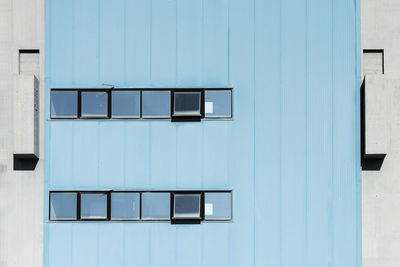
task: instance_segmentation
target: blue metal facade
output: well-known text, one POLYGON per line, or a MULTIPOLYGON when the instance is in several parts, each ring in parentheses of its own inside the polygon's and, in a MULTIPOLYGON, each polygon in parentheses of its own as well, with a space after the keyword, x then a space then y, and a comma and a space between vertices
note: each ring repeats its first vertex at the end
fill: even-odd
POLYGON ((361 184, 359 122, 360 51, 359 38, 359 0, 47 0, 46 5, 46 47, 45 198, 44 245, 45 267, 178 266, 213 266, 352 267, 361 267, 361 184), (118 87, 233 87, 233 120, 190 122, 115 120, 49 120, 50 88, 101 88, 103 83, 111 83, 118 87), (233 223, 203 223, 199 225, 172 225, 168 223, 97 222, 48 222, 48 190, 91 190, 106 188, 122 190, 233 189, 233 223))

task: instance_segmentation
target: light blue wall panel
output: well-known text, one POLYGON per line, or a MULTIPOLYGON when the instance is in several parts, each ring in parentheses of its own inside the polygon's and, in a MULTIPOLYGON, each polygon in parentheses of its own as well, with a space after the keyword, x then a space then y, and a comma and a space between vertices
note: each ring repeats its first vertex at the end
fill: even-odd
POLYGON ((282 156, 281 149, 281 71, 281 1, 269 2, 261 0, 255 2, 255 55, 255 105, 255 137, 255 184, 255 194, 258 198, 255 202, 255 243, 255 266, 280 266, 281 258, 281 175, 282 168, 281 163, 282 156))
POLYGON ((229 58, 228 60, 229 48, 228 41, 229 35, 229 28, 228 24, 229 20, 228 13, 229 15, 228 0, 222 0, 216 1, 212 0, 202 0, 203 20, 203 26, 201 34, 202 38, 202 65, 202 82, 203 86, 225 86, 230 85, 229 76, 229 58))
POLYGON ((162 122, 156 122, 152 123, 150 131, 151 148, 150 149, 151 156, 150 163, 150 174, 151 188, 162 188, 169 189, 176 188, 177 180, 177 143, 176 126, 167 120, 162 122))
POLYGON ((125 188, 150 188, 151 183, 150 178, 150 150, 151 146, 150 139, 150 123, 141 123, 125 123, 124 140, 124 151, 123 149, 124 156, 125 188))
POLYGON ((333 260, 332 249, 333 251, 331 229, 332 197, 329 193, 332 189, 333 176, 332 167, 333 144, 332 127, 332 97, 333 93, 332 82, 332 46, 333 42, 331 32, 326 30, 322 27, 313 27, 313 25, 327 25, 332 26, 332 15, 330 7, 331 1, 313 0, 309 2, 307 9, 307 27, 308 31, 307 38, 307 147, 307 172, 308 176, 307 185, 307 262, 308 266, 332 266, 333 260))
POLYGON ((107 0, 101 0, 100 3, 100 54, 100 75, 101 79, 100 83, 106 83, 116 85, 124 84, 125 52, 125 20, 124 22, 125 14, 125 0, 115 0, 111 1, 107 0))
POLYGON ((281 89, 282 95, 282 118, 281 116, 282 128, 281 136, 282 170, 281 176, 282 186, 281 191, 282 195, 281 212, 282 210, 281 254, 281 265, 284 267, 294 266, 303 267, 307 267, 306 256, 306 217, 307 213, 306 194, 307 183, 306 156, 307 151, 306 148, 307 141, 306 136, 306 110, 307 106, 306 99, 307 95, 306 86, 306 55, 306 1, 298 1, 282 0, 282 15, 281 19, 282 23, 281 37, 282 55, 281 61, 282 67, 282 85, 281 89), (295 46, 292 40, 296 40, 295 46))
MULTIPOLYGON (((73 127, 74 131, 73 136, 73 177, 71 177, 76 188, 85 188, 89 189, 99 186, 98 180, 99 174, 99 156, 100 147, 99 136, 99 121, 89 121, 91 122, 74 123, 73 127)), ((60 149, 58 157, 63 157, 63 152, 60 149)), ((113 180, 113 177, 109 178, 113 180)))
POLYGON ((73 187, 73 179, 70 178, 73 177, 74 163, 73 156, 74 130, 73 123, 69 122, 64 122, 60 121, 62 122, 52 124, 50 130, 50 135, 54 135, 50 140, 49 146, 50 150, 49 157, 49 166, 51 166, 48 170, 52 179, 49 179, 50 187, 55 188, 59 187, 64 188, 73 187), (63 151, 63 154, 58 152, 63 151))
POLYGON ((150 65, 151 59, 150 55, 151 45, 151 5, 152 1, 144 0, 126 0, 126 6, 124 14, 125 18, 125 80, 127 85, 133 84, 142 85, 150 85, 151 69, 150 65))
POLYGON ((174 86, 176 83, 177 53, 176 38, 176 30, 177 28, 176 19, 177 1, 152 0, 151 27, 151 84, 154 86, 174 86))
POLYGON ((177 125, 177 175, 176 173, 177 181, 177 188, 187 189, 194 188, 192 189, 202 188, 203 178, 203 157, 203 125, 196 123, 186 123, 188 124, 177 125))
MULTIPOLYGON (((51 57, 48 62, 51 66, 46 66, 47 74, 50 67, 52 75, 51 80, 52 84, 71 84, 73 81, 73 18, 74 14, 73 1, 58 0, 53 2, 48 2, 48 10, 51 14, 46 14, 47 18, 51 16, 50 22, 47 26, 47 32, 51 32, 51 35, 46 35, 46 42, 50 42, 46 51, 50 51, 51 57)), ((48 22, 49 18, 45 21, 48 22)))
POLYGON ((202 27, 203 1, 177 1, 177 77, 177 84, 181 86, 197 86, 201 85, 202 67, 202 27))
POLYGON ((124 154, 125 146, 124 139, 125 135, 124 126, 125 124, 121 121, 117 121, 110 123, 101 123, 99 126, 99 154, 98 152, 99 160, 99 186, 103 188, 115 188, 113 187, 122 188, 124 185, 124 154))
POLYGON ((274 0, 270 1, 212 0, 119 0, 115 1, 95 0, 76 1, 50 0, 46 2, 46 141, 44 212, 48 214, 48 190, 96 189, 113 188, 120 190, 161 189, 233 189, 233 222, 195 225, 172 225, 168 223, 98 222, 50 223, 45 215, 45 267, 74 266, 183 266, 231 267, 254 266, 360 267, 360 221, 359 106, 359 2, 343 0, 274 0), (51 88, 99 88, 103 83, 112 83, 120 87, 233 87, 233 120, 204 120, 199 123, 180 123, 157 120, 49 120, 49 93, 51 88))
POLYGON ((92 86, 93 84, 97 84, 99 77, 99 48, 98 44, 99 40, 99 0, 89 0, 87 1, 72 1, 74 9, 73 20, 73 52, 72 56, 73 62, 73 81, 75 85, 84 87, 85 86, 92 86), (83 42, 87 45, 82 45, 83 42))

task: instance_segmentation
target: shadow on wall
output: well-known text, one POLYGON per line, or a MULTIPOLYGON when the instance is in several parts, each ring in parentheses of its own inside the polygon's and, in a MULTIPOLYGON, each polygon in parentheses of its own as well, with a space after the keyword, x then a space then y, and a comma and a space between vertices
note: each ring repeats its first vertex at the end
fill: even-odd
POLYGON ((365 135, 366 135, 365 126, 365 79, 364 79, 360 89, 360 110, 361 120, 360 118, 361 125, 360 129, 362 130, 360 131, 361 139, 360 137, 361 143, 361 155, 360 153, 361 159, 361 166, 363 171, 380 171, 384 160, 386 156, 386 154, 382 154, 366 155, 365 152, 365 145, 366 140, 365 135))

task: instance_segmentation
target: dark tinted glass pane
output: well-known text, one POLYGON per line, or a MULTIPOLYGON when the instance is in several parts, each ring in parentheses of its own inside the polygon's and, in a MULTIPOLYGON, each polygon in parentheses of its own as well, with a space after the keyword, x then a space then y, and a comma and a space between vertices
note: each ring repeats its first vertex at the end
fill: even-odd
POLYGON ((85 193, 81 194, 81 218, 86 219, 102 219, 107 218, 107 194, 101 193, 85 193))
POLYGON ((210 90, 205 92, 205 113, 206 117, 231 117, 231 90, 210 90))
POLYGON ((174 115, 179 115, 183 116, 188 115, 199 115, 201 114, 200 109, 201 93, 199 92, 175 92, 174 95, 174 115))
POLYGON ((76 118, 77 116, 77 92, 75 91, 51 91, 51 117, 54 118, 76 118))
POLYGON ((166 118, 170 117, 170 91, 142 91, 142 116, 145 117, 162 118, 166 118))
POLYGON ((76 218, 77 212, 76 207, 77 209, 77 197, 76 193, 51 193, 51 207, 50 216, 51 220, 74 220, 78 218, 76 218))
POLYGON ((82 92, 82 108, 81 106, 82 113, 82 117, 107 117, 107 113, 108 109, 107 105, 108 99, 107 92, 82 92))
POLYGON ((219 193, 215 192, 217 193, 205 193, 205 207, 204 211, 205 215, 205 219, 214 220, 230 220, 232 216, 231 213, 231 202, 232 202, 231 198, 232 194, 228 192, 226 193, 219 193))
POLYGON ((112 219, 131 220, 139 219, 140 215, 140 193, 112 193, 111 198, 111 205, 112 219))
POLYGON ((166 220, 170 219, 170 193, 142 193, 142 220, 166 220))
POLYGON ((174 196, 174 218, 200 218, 200 195, 198 194, 184 194, 180 195, 176 194, 174 196))
POLYGON ((140 92, 138 91, 113 91, 112 94, 112 117, 116 118, 121 117, 119 118, 130 117, 139 117, 140 115, 140 92))

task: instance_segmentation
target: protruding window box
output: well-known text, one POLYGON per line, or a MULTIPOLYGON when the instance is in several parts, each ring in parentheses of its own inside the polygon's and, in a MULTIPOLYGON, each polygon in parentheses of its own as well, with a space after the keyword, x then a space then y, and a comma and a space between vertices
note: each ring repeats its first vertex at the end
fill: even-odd
POLYGON ((171 211, 172 215, 171 222, 173 224, 200 224, 204 217, 204 210, 203 208, 204 204, 203 197, 202 193, 192 192, 186 192, 184 193, 180 192, 178 193, 172 193, 171 196, 172 205, 171 206, 171 211))
POLYGON ((203 110, 202 103, 203 95, 201 91, 179 91, 177 90, 173 92, 172 103, 172 121, 200 121, 203 116, 203 110))

